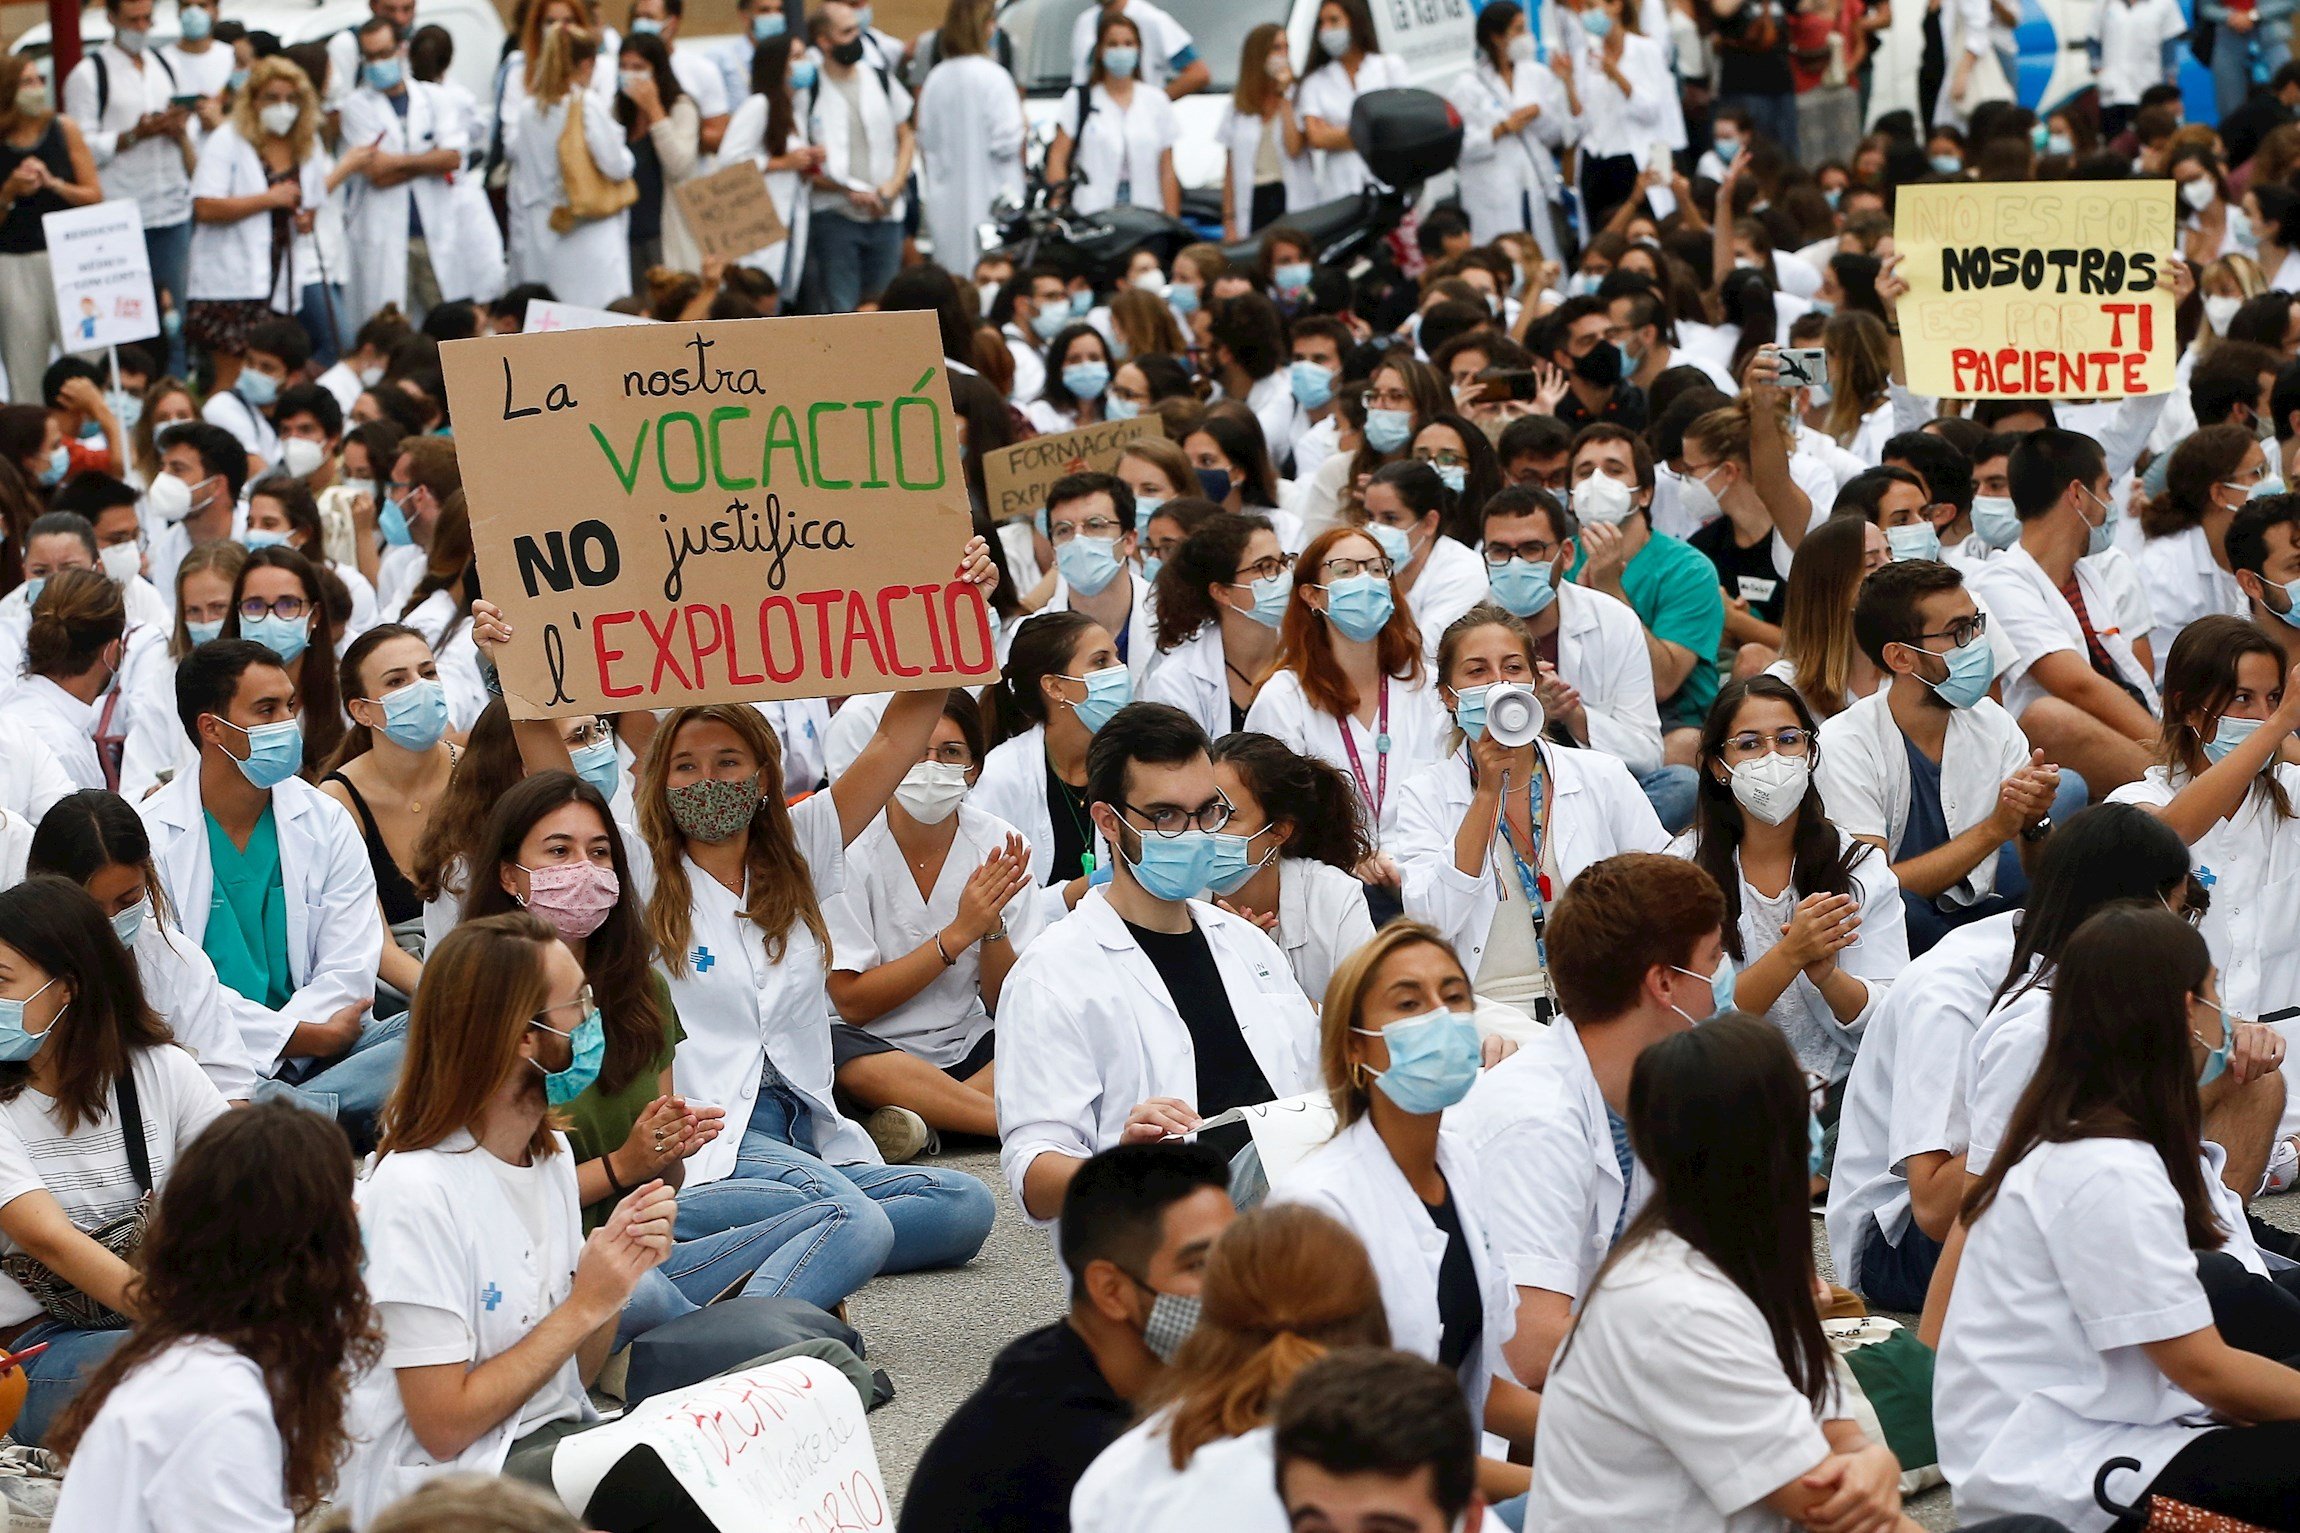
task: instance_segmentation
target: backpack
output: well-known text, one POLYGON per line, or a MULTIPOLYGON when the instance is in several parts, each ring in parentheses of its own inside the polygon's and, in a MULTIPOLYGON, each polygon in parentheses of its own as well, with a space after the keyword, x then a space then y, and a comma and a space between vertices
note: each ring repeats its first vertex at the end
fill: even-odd
MULTIPOLYGON (((99 124, 107 111, 110 97, 110 82, 107 62, 100 51, 92 51, 85 55, 93 67, 97 87, 99 124)), ((178 83, 172 67, 167 61, 162 51, 154 50, 147 55, 157 62, 173 88, 178 83)), ((179 93, 171 90, 171 95, 179 93)))

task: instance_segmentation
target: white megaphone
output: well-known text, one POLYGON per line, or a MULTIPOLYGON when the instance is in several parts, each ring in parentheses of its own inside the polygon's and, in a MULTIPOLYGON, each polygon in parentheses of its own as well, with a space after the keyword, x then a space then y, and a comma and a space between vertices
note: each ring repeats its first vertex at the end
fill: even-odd
POLYGON ((1533 688, 1521 683, 1500 683, 1490 687, 1486 699, 1485 734, 1499 744, 1513 749, 1537 740, 1545 725, 1544 711, 1533 688))

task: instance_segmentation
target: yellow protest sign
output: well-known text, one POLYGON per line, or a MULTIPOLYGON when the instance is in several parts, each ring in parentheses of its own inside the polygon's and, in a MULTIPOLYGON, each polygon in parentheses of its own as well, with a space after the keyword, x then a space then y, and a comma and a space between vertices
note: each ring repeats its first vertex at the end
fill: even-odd
POLYGON ((2178 357, 2169 261, 2175 252, 2174 184, 2167 181, 1907 185, 1898 192, 1893 240, 1909 291, 1896 305, 1910 389, 1919 395, 1963 398, 2098 398, 2169 392, 2178 357))
POLYGON ((497 659, 510 712, 518 718, 977 684, 998 674, 988 613, 977 588, 953 577, 972 524, 935 316, 912 312, 654 325, 479 338, 441 347, 481 586, 514 627, 514 641, 497 659))

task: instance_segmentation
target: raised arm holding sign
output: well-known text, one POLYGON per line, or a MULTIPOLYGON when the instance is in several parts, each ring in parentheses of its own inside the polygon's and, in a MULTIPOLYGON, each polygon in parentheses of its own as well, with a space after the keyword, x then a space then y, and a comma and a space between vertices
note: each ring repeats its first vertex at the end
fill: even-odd
POLYGON ((923 312, 662 325, 464 340, 441 348, 482 585, 515 634, 495 657, 514 718, 982 684, 998 674, 988 609, 977 586, 953 577, 972 526, 935 321, 923 312))

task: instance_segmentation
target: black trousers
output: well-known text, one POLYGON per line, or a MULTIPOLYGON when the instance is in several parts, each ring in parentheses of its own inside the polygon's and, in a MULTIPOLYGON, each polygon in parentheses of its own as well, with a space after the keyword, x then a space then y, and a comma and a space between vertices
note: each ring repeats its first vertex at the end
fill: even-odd
MULTIPOLYGON (((2205 1431, 2180 1451, 2149 1484, 2148 1493, 2275 1530, 2300 1530, 2300 1420, 2205 1431)), ((2146 1524, 2127 1517, 2116 1525, 2116 1533, 2136 1533, 2146 1524)), ((2119 1488, 2112 1483, 2109 1493, 2119 1495, 2119 1488)), ((2300 1358, 2287 1358, 2288 1365, 2300 1363, 2300 1358)))

